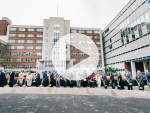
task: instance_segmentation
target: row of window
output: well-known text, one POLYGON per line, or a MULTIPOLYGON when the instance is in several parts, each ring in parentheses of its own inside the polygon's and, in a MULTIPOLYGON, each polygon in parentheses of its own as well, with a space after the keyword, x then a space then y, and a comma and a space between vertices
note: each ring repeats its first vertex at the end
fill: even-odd
MULTIPOLYGON (((14 59, 12 58, 8 58, 7 57, 6 62, 23 62, 23 58, 18 58, 14 59)), ((34 62, 34 60, 31 58, 25 58, 25 62, 34 62)), ((40 59, 41 58, 36 58, 35 57, 35 62, 40 59)), ((5 62, 3 61, 5 60, 1 61, 0 59, 0 62, 5 62)))
MULTIPOLYGON (((86 39, 92 39, 93 36, 79 36, 79 38, 82 39, 88 38, 86 39)), ((77 35, 71 35, 71 38, 75 38, 75 40, 78 36, 77 35)), ((100 39, 100 36, 94 36, 95 39, 100 39)))
MULTIPOLYGON (((11 65, 5 65, 5 69, 12 69, 14 67, 11 65)), ((15 69, 22 69, 24 67, 21 65, 17 65, 16 67, 15 65, 15 69)), ((32 65, 25 65, 25 67, 24 65, 25 69, 28 69, 32 68, 32 65)), ((34 68, 36 68, 36 65, 34 65, 34 68)))
MULTIPOLYGON (((89 44, 93 44, 94 42, 92 41, 86 41, 88 42, 83 41, 79 41, 79 44, 87 44, 85 43, 89 44)), ((71 41, 71 44, 78 44, 78 41, 71 41)), ((96 44, 100 44, 100 41, 95 41, 95 45, 96 44)))
MULTIPOLYGON (((10 26, 9 31, 16 31, 16 28, 15 27, 11 27, 10 26)), ((27 31, 34 32, 36 30, 33 28, 27 28, 28 30, 27 31)), ((41 28, 37 28, 37 32, 43 32, 43 29, 41 28)), ((19 28, 19 31, 25 31, 27 30, 24 28, 19 28)))
MULTIPOLYGON (((15 43, 15 40, 10 40, 9 38, 8 43, 15 43)), ((27 43, 34 43, 34 40, 27 40, 27 43)), ((18 40, 18 43, 24 43, 24 40, 18 40)), ((42 43, 42 40, 36 40, 36 43, 42 43)))
MULTIPOLYGON (((90 50, 94 50, 95 49, 93 47, 87 47, 87 49, 90 50)), ((83 50, 85 50, 86 48, 86 47, 81 47, 78 49, 83 50)), ((71 50, 77 50, 77 48, 73 47, 71 47, 71 50)), ((97 50, 101 50, 101 47, 97 47, 95 48, 97 50)))
MULTIPOLYGON (((41 38, 43 37, 43 34, 36 34, 36 37, 41 38)), ((9 37, 16 37, 16 34, 9 34, 9 37)), ((18 34, 18 37, 25 37, 25 34, 18 34)), ((27 37, 34 37, 34 34, 27 34, 27 37)))
MULTIPOLYGON (((72 58, 73 62, 83 61, 87 61, 86 60, 85 58, 72 58)), ((95 61, 95 59, 93 58, 88 58, 89 63, 90 62, 94 62, 95 61)), ((96 60, 97 61, 101 62, 102 60, 103 59, 100 58, 96 59, 96 60)))
MULTIPOLYGON (((78 56, 78 54, 77 52, 71 52, 71 56, 78 56)), ((95 54, 91 52, 88 52, 90 53, 86 53, 90 56, 93 56, 95 54)), ((79 54, 81 56, 86 56, 86 54, 85 53, 81 52, 79 54)), ((101 53, 96 53, 96 55, 101 56, 101 53)))
MULTIPOLYGON (((79 33, 87 33, 92 34, 92 30, 85 30, 87 31, 83 30, 79 30, 79 33)), ((94 30, 94 34, 99 34, 99 31, 98 30, 94 30)), ((71 33, 77 33, 77 30, 71 30, 71 33)))
MULTIPOLYGON (((7 56, 14 56, 14 52, 7 52, 7 56)), ((33 52, 26 52, 26 56, 33 56, 33 52)), ((35 52, 35 55, 38 56, 42 56, 42 52, 35 52)), ((23 56, 23 52, 17 52, 17 54, 15 55, 19 56, 23 56)))
MULTIPOLYGON (((7 46, 7 49, 14 49, 15 46, 7 46)), ((24 49, 24 46, 17 46, 17 49, 24 49)), ((26 49, 33 49, 33 46, 26 46, 26 49)), ((42 46, 36 46, 36 49, 42 49, 42 46)))

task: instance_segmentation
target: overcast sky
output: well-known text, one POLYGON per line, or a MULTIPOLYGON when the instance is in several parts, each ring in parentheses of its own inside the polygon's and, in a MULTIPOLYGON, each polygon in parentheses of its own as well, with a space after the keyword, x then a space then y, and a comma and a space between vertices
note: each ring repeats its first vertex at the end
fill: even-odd
POLYGON ((119 12, 130 0, 0 0, 0 19, 3 17, 7 17, 11 20, 13 25, 31 25, 42 26, 43 24, 43 19, 47 19, 51 17, 57 17, 57 2, 58 4, 58 17, 64 17, 65 20, 70 20, 71 27, 83 27, 100 28, 103 30, 119 12))

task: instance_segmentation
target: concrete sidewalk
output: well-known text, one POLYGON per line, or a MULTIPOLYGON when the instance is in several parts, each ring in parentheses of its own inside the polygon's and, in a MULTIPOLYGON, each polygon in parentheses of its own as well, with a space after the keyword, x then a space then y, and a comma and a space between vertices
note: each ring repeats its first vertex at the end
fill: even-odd
POLYGON ((110 89, 91 88, 60 88, 40 87, 42 88, 38 87, 16 87, 12 88, 8 87, 3 87, 5 88, 0 88, 0 94, 12 94, 10 93, 17 94, 62 94, 67 95, 65 94, 78 95, 103 95, 119 97, 124 97, 141 98, 145 98, 150 99, 150 91, 146 91, 132 90, 133 91, 126 90, 110 89))

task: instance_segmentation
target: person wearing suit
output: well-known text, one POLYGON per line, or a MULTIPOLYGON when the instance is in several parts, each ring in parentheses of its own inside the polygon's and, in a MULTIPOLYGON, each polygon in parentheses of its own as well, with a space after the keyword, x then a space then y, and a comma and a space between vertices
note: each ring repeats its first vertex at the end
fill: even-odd
POLYGON ((144 90, 144 84, 143 75, 142 75, 140 70, 138 70, 136 76, 136 80, 139 85, 140 83, 139 88, 139 90, 144 90))
POLYGON ((102 73, 102 78, 104 83, 105 83, 104 87, 106 90, 107 86, 107 77, 105 73, 103 71, 102 73))
POLYGON ((115 89, 115 83, 114 76, 110 70, 109 73, 109 74, 111 82, 112 89, 115 89))
POLYGON ((133 90, 132 83, 132 76, 130 72, 126 69, 125 70, 125 76, 128 83, 128 90, 133 90))
POLYGON ((51 86, 49 87, 53 87, 54 79, 53 69, 52 71, 51 69, 51 75, 50 76, 51 82, 51 86))
POLYGON ((122 76, 119 71, 117 74, 117 81, 119 82, 118 87, 118 89, 124 89, 124 87, 122 79, 122 76))
POLYGON ((21 73, 19 73, 19 81, 20 87, 22 87, 24 76, 24 70, 21 70, 21 73))
MULTIPOLYGON (((145 74, 147 79, 147 83, 150 83, 150 74, 148 70, 145 70, 145 74)), ((150 89, 150 84, 149 86, 149 91, 150 89)))
POLYGON ((4 83, 6 79, 5 74, 5 73, 0 70, 0 87, 4 87, 4 83))
POLYGON ((9 86, 12 87, 13 87, 14 81, 15 72, 11 69, 10 70, 10 74, 9 72, 10 77, 10 81, 9 86))
POLYGON ((56 78, 56 87, 60 87, 60 76, 59 72, 60 71, 56 72, 55 76, 56 78))
POLYGON ((44 70, 43 73, 43 83, 45 88, 48 84, 48 79, 47 72, 46 74, 44 70))
POLYGON ((101 79, 99 74, 97 74, 96 79, 98 81, 97 86, 98 84, 98 88, 101 88, 101 79))
POLYGON ((38 87, 40 80, 40 75, 38 71, 37 70, 35 75, 36 83, 36 87, 38 87))
POLYGON ((67 73, 65 71, 62 73, 63 81, 63 86, 66 87, 67 87, 67 73))
POLYGON ((73 85, 74 75, 72 72, 70 72, 69 77, 70 84, 70 88, 73 88, 74 84, 73 85))
POLYGON ((83 87, 87 87, 87 78, 88 76, 85 70, 83 74, 82 73, 83 81, 83 87))

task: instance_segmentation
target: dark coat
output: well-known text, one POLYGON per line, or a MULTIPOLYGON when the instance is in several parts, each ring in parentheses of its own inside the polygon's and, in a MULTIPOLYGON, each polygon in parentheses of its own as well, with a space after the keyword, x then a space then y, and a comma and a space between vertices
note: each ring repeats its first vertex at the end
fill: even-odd
POLYGON ((137 82, 141 84, 140 85, 142 88, 144 86, 143 75, 141 74, 137 74, 136 77, 137 82))
POLYGON ((104 73, 102 76, 103 81, 106 82, 107 82, 107 77, 104 73))
POLYGON ((40 80, 40 76, 39 72, 36 76, 36 82, 39 82, 40 80))
POLYGON ((50 76, 51 81, 54 81, 54 74, 52 72, 50 76))
POLYGON ((46 72, 43 76, 44 80, 44 81, 48 81, 48 77, 46 72))
POLYGON ((15 72, 13 71, 9 73, 10 77, 10 81, 9 86, 12 87, 13 87, 14 81, 15 72))
POLYGON ((112 84, 113 83, 115 83, 114 76, 113 74, 110 75, 109 73, 112 84))
POLYGON ((5 73, 3 72, 1 72, 0 77, 0 87, 4 87, 4 83, 6 78, 5 75, 5 73))

